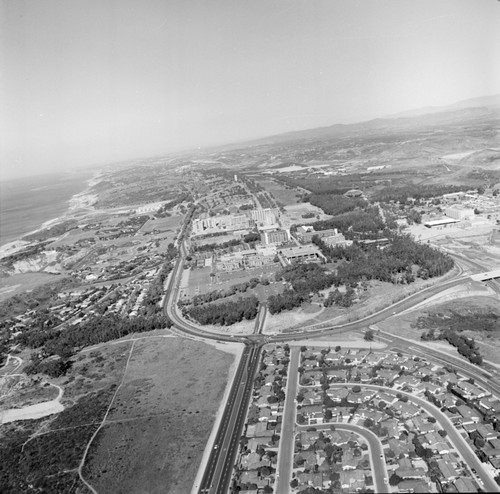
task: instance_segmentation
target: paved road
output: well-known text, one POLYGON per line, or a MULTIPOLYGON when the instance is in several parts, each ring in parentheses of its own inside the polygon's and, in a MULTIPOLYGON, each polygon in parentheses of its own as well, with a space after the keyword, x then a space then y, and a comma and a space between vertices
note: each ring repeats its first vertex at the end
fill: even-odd
MULTIPOLYGON (((368 444, 375 490, 378 493, 389 493, 391 492, 388 481, 389 477, 382 445, 378 437, 371 431, 361 426, 352 424, 334 423, 333 424, 336 430, 342 430, 355 433, 365 438, 368 444)), ((330 430, 331 424, 315 425, 316 430, 330 430)), ((307 430, 308 426, 300 426, 299 429, 307 430)))
MULTIPOLYGON (((396 395, 398 393, 407 396, 411 402, 427 411, 430 415, 434 417, 441 426, 448 433, 447 437, 454 445, 456 449, 461 455, 469 468, 475 468, 479 477, 483 480, 485 491, 496 492, 500 492, 500 488, 483 466, 482 462, 478 458, 473 451, 448 418, 436 407, 425 400, 400 390, 395 390, 386 387, 374 385, 363 385, 363 387, 377 391, 379 390, 396 395)), ((345 387, 345 384, 332 384, 331 387, 345 387)))
POLYGON ((207 463, 202 481, 199 490, 199 494, 223 494, 227 493, 232 476, 234 464, 247 411, 255 374, 260 359, 261 347, 246 346, 241 359, 224 412, 214 443, 214 447, 207 463))
POLYGON ((298 377, 298 370, 300 354, 300 347, 291 347, 291 352, 288 375, 285 406, 283 415, 281 436, 278 457, 277 475, 279 475, 277 482, 276 494, 288 494, 290 490, 291 473, 293 466, 294 442, 294 435, 296 412, 296 401, 298 377))

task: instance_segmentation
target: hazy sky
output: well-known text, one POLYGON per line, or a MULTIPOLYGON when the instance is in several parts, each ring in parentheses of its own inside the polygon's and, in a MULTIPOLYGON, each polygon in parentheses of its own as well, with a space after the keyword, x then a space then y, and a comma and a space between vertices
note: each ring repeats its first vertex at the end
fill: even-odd
POLYGON ((238 141, 293 130, 357 121, 424 106, 450 104, 458 100, 500 92, 500 2, 491 0, 87 0, 0 0, 0 95, 1 169, 3 178, 24 174, 159 154, 179 149, 238 141))

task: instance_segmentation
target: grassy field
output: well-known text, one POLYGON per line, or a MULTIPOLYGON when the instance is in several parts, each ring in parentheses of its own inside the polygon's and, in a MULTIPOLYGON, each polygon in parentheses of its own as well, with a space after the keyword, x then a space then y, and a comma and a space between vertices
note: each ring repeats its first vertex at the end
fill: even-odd
MULTIPOLYGON (((264 267, 228 272, 218 271, 215 277, 210 277, 211 268, 199 268, 190 270, 189 277, 189 284, 187 288, 183 285, 182 293, 185 293, 187 298, 191 298, 196 295, 210 292, 216 290, 224 290, 236 284, 244 283, 252 278, 259 278, 262 276, 273 279, 275 273, 280 269, 279 264, 275 264, 264 267)), ((259 288, 255 293, 261 299, 267 291, 268 295, 281 292, 282 290, 273 284, 263 288, 259 288)))
POLYGON ((192 485, 226 385, 228 370, 234 357, 197 341, 175 338, 150 338, 137 341, 126 373, 124 382, 117 395, 105 428, 101 430, 90 451, 90 456, 85 468, 85 476, 99 492, 128 493, 134 492, 163 493, 188 493, 192 485))
POLYGON ((300 195, 294 190, 288 189, 282 185, 272 180, 258 180, 259 185, 272 195, 277 202, 282 204, 286 206, 300 202, 299 199, 300 195))

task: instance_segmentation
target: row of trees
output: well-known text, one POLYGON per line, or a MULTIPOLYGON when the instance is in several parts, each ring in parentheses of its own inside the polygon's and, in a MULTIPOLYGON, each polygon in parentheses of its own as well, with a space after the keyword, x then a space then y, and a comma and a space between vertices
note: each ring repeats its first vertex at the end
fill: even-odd
POLYGON ((458 352, 463 356, 467 358, 471 363, 479 365, 483 362, 483 358, 480 353, 480 350, 474 339, 461 335, 450 329, 447 329, 436 335, 433 328, 426 333, 425 332, 421 335, 421 339, 425 341, 443 339, 449 342, 452 346, 456 347, 458 352))
POLYGON ((388 202, 392 201, 404 204, 411 204, 415 200, 427 199, 441 196, 445 194, 469 190, 470 186, 464 185, 436 185, 428 184, 422 185, 410 184, 412 185, 396 186, 388 186, 374 193, 371 199, 376 202, 388 202))
POLYGON ((230 325, 242 321, 243 319, 252 320, 257 316, 259 303, 257 297, 252 296, 247 298, 239 297, 237 301, 232 302, 214 303, 196 306, 189 308, 183 308, 182 312, 184 316, 188 316, 192 319, 203 325, 211 324, 230 325))

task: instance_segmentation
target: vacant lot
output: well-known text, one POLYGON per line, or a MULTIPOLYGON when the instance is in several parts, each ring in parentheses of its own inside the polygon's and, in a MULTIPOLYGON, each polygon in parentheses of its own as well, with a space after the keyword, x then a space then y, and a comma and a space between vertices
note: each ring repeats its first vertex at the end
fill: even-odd
POLYGON ((118 393, 106 425, 99 434, 90 451, 89 459, 85 468, 85 476, 99 492, 126 493, 136 492, 159 493, 187 493, 191 488, 227 382, 228 371, 235 357, 200 342, 173 337, 169 338, 150 338, 136 341, 124 382, 118 393))

